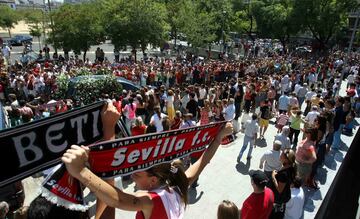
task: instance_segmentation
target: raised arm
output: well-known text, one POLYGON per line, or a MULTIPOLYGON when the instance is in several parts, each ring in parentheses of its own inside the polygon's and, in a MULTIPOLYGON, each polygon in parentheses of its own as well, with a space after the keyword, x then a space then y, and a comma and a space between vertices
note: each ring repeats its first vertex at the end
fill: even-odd
POLYGON ((185 173, 188 179, 190 185, 196 180, 203 170, 213 157, 217 150, 221 142, 221 141, 224 137, 229 135, 233 133, 233 129, 232 124, 228 122, 225 126, 220 132, 215 139, 197 161, 187 169, 185 173))
POLYGON ((90 171, 85 165, 85 164, 88 159, 87 147, 81 146, 72 145, 70 150, 69 148, 63 156, 62 161, 64 162, 69 173, 92 191, 96 196, 98 198, 103 201, 106 205, 117 208, 130 211, 138 211, 150 208, 152 207, 152 203, 149 197, 145 194, 140 194, 131 195, 133 194, 128 194, 116 188, 100 178, 90 171))
MULTIPOLYGON (((63 155, 62 159, 69 173, 92 191, 98 199, 96 217, 99 218, 106 207, 106 205, 124 210, 137 211, 152 208, 152 203, 149 197, 145 194, 141 195, 137 194, 133 195, 125 193, 111 185, 107 181, 103 180, 90 171, 85 165, 88 159, 88 148, 74 145, 63 155)), ((104 107, 101 113, 102 117, 104 140, 110 140, 115 138, 115 124, 119 118, 120 114, 112 104, 113 103, 107 103, 104 107)))
MULTIPOLYGON (((101 114, 102 121, 103 127, 103 141, 111 140, 115 139, 115 125, 119 118, 121 114, 121 113, 116 110, 115 112, 113 109, 117 109, 113 106, 112 102, 111 104, 107 103, 103 108, 101 114)), ((115 214, 109 211, 105 211, 107 206, 107 204, 100 199, 98 199, 96 203, 96 206, 95 219, 99 219, 103 217, 112 217, 108 219, 114 219, 113 215, 111 214, 115 214)), ((114 186, 115 184, 114 179, 109 179, 105 180, 109 185, 114 186)))

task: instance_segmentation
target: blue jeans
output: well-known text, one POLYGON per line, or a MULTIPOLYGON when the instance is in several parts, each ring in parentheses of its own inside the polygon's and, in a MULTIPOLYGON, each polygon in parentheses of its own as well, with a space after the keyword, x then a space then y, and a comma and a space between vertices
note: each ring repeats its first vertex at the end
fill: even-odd
POLYGON ((333 149, 338 149, 340 148, 341 136, 342 130, 344 126, 344 124, 341 124, 338 130, 334 132, 334 134, 332 146, 333 149))
POLYGON ((305 99, 305 97, 298 97, 299 107, 301 108, 302 105, 305 99))
POLYGON ((250 146, 247 157, 250 157, 253 149, 254 141, 253 137, 250 137, 246 135, 244 137, 244 142, 240 152, 238 156, 239 159, 241 159, 243 154, 247 147, 248 143, 250 143, 250 146))

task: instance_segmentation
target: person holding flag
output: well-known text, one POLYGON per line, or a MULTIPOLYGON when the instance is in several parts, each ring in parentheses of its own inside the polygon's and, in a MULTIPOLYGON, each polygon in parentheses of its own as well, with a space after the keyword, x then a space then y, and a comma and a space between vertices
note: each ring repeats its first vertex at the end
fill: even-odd
MULTIPOLYGON (((97 176, 86 167, 88 159, 89 148, 82 146, 73 145, 63 155, 62 160, 70 174, 91 190, 95 194, 97 198, 103 201, 106 205, 117 208, 129 211, 137 211, 136 219, 145 218, 165 218, 172 219, 183 218, 184 210, 187 203, 187 197, 188 187, 198 178, 200 174, 215 154, 223 137, 232 134, 233 130, 231 123, 227 123, 200 158, 184 172, 180 161, 174 161, 171 163, 163 163, 153 167, 145 171, 135 172, 132 176, 137 188, 144 191, 139 191, 134 194, 129 194, 112 186, 97 176)), ((120 114, 110 102, 103 108, 102 115, 103 130, 105 139, 114 139, 115 133, 115 124, 119 118, 120 114)))

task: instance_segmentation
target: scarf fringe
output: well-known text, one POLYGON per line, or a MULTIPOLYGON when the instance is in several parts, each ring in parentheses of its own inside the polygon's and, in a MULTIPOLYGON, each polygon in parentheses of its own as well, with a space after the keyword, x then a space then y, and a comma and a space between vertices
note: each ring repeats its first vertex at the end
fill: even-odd
POLYGON ((66 208, 67 209, 71 210, 76 211, 86 212, 89 208, 89 206, 87 205, 78 204, 72 203, 64 199, 59 197, 52 193, 50 191, 43 187, 41 187, 41 193, 42 197, 46 198, 47 200, 53 204, 56 204, 57 206, 61 206, 66 208))

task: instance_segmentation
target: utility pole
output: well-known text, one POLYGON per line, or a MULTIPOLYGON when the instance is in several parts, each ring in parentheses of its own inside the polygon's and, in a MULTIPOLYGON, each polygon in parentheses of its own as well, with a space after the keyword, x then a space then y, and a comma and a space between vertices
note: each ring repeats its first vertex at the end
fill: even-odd
POLYGON ((57 53, 57 49, 56 44, 54 38, 54 24, 51 13, 51 7, 50 0, 47 0, 48 5, 49 9, 49 14, 51 26, 52 33, 51 35, 53 39, 52 40, 54 44, 54 48, 56 54, 57 53))
POLYGON ((43 11, 42 9, 43 15, 43 20, 42 24, 43 34, 43 43, 45 46, 46 42, 46 4, 45 0, 43 0, 43 11))
POLYGON ((225 11, 223 11, 223 15, 222 26, 222 39, 223 43, 222 48, 223 46, 223 51, 224 55, 226 53, 226 49, 225 44, 226 46, 225 41, 225 28, 224 30, 225 22, 225 17, 227 12, 225 11))

